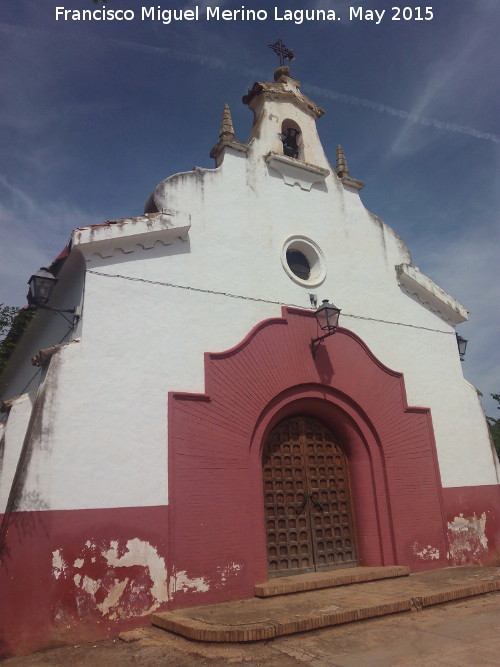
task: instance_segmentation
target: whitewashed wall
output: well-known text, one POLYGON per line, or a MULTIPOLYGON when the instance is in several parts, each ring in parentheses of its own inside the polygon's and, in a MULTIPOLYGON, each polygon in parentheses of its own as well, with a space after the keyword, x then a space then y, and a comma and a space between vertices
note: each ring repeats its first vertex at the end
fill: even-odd
MULTIPOLYGON (((309 292, 328 299, 343 309, 341 324, 357 333, 385 365, 404 373, 409 404, 431 408, 443 486, 496 484, 497 476, 484 418, 475 392, 463 377, 452 325, 402 289, 397 282, 395 265, 412 262, 400 237, 364 208, 355 189, 343 185, 324 155, 311 118, 292 104, 270 99, 256 110, 256 120, 248 153, 226 148, 217 169, 178 174, 162 182, 153 194, 159 214, 75 233, 73 255, 82 253, 86 263, 84 311, 80 327, 81 342, 66 347, 52 359, 47 376, 44 412, 45 428, 40 429, 29 470, 23 508, 29 509, 30 491, 36 490, 49 509, 166 505, 167 501, 167 395, 169 391, 204 392, 203 353, 226 350, 239 342, 260 320, 281 315, 280 303, 310 308, 309 292), (307 162, 331 170, 324 183, 308 190, 286 184, 279 173, 269 168, 263 156, 281 149, 277 135, 283 118, 292 118, 302 127, 307 162), (308 237, 323 250, 327 274, 321 286, 297 285, 284 270, 281 259, 283 244, 292 234, 308 237), (210 292, 226 292, 242 299, 210 292)), ((10 387, 23 383, 22 372, 10 387)))

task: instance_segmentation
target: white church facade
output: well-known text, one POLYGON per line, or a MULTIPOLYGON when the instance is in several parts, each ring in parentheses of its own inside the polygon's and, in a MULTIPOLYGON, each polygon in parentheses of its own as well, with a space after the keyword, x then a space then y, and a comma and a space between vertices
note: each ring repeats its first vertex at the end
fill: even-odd
POLYGON ((224 111, 220 137, 212 152, 216 167, 175 174, 160 183, 149 198, 144 215, 73 230, 68 246, 48 269, 58 280, 47 307, 42 308, 21 338, 0 381, 5 415, 0 430, 1 601, 4 653, 31 650, 57 642, 109 636, 122 629, 145 625, 151 612, 254 596, 254 586, 270 577, 354 565, 407 565, 414 571, 465 564, 492 565, 500 554, 500 472, 476 389, 463 376, 454 327, 468 318, 467 310, 414 266, 407 247, 393 230, 364 208, 358 193, 364 184, 350 176, 342 149, 338 148, 334 167, 325 154, 315 126, 323 111, 303 94, 287 68, 279 68, 272 83, 256 83, 244 98, 255 117, 248 142, 236 140, 228 107, 224 111), (341 309, 338 325, 323 341, 315 310, 327 299, 341 309))

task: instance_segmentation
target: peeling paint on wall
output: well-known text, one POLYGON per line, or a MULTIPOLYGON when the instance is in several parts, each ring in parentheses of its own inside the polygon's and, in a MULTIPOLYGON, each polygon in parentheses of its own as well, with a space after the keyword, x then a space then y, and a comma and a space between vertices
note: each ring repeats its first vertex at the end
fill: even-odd
MULTIPOLYGON (((154 612, 161 604, 171 600, 175 593, 189 591, 204 593, 210 589, 211 583, 204 577, 190 577, 185 570, 175 572, 169 576, 164 558, 159 555, 157 549, 146 541, 135 538, 127 541, 114 540, 98 543, 88 539, 77 554, 72 553, 71 558, 63 554, 63 548, 53 552, 52 565, 52 574, 55 579, 68 582, 73 591, 72 599, 76 605, 77 614, 82 618, 95 614, 110 621, 148 615, 154 612)), ((231 562, 217 570, 215 586, 223 586, 241 571, 242 567, 236 563, 231 562)))
POLYGON ((102 603, 97 604, 97 607, 103 615, 109 614, 111 619, 117 616, 114 614, 110 613, 115 605, 117 605, 129 581, 129 578, 125 578, 124 580, 114 579, 114 583, 108 592, 107 596, 102 603))
POLYGON ((418 557, 423 560, 439 560, 440 556, 439 549, 431 546, 433 545, 422 546, 416 541, 413 546, 413 553, 418 557))
POLYGON ((74 564, 69 566, 60 548, 53 552, 52 567, 53 577, 72 580, 75 588, 75 596, 78 613, 83 617, 94 611, 110 620, 148 615, 169 599, 167 576, 165 561, 158 553, 156 548, 147 542, 135 538, 124 543, 117 540, 108 542, 104 545, 95 544, 88 539, 76 558, 66 559, 74 564))
POLYGON ((118 567, 143 566, 147 568, 151 580, 153 585, 150 590, 151 594, 155 601, 154 608, 145 613, 150 613, 159 606, 160 603, 165 602, 169 599, 167 583, 167 575, 166 571, 165 560, 157 554, 157 550, 148 543, 138 539, 128 540, 126 547, 127 551, 119 556, 118 542, 115 541, 111 542, 111 547, 104 555, 109 566, 118 567))
POLYGON ((448 556, 453 565, 480 564, 482 558, 487 555, 487 549, 488 541, 485 533, 486 525, 486 513, 483 512, 479 519, 475 514, 471 517, 465 517, 461 514, 448 523, 448 536, 450 547, 448 556))
POLYGON ((211 589, 220 589, 226 587, 234 578, 238 576, 242 569, 242 565, 231 562, 226 565, 217 568, 213 577, 208 580, 203 577, 193 578, 189 577, 186 571, 178 571, 171 576, 169 583, 169 594, 170 598, 174 597, 175 593, 180 592, 192 591, 201 593, 205 593, 211 589))
POLYGON ((222 584, 226 583, 227 579, 241 571, 242 566, 234 562, 229 564, 220 570, 220 580, 222 584))
POLYGON ((101 580, 95 580, 85 575, 81 584, 82 589, 93 597, 95 597, 95 595, 99 589, 101 585, 101 580))
POLYGON ((53 574, 56 579, 59 579, 60 576, 63 575, 68 566, 66 562, 65 562, 63 558, 60 550, 57 550, 52 553, 52 564, 53 574))
POLYGON ((190 589, 193 589, 198 592, 205 592, 209 590, 209 586, 205 579, 201 577, 199 578, 189 578, 186 571, 178 571, 170 578, 169 587, 169 593, 170 597, 178 591, 186 591, 190 589))

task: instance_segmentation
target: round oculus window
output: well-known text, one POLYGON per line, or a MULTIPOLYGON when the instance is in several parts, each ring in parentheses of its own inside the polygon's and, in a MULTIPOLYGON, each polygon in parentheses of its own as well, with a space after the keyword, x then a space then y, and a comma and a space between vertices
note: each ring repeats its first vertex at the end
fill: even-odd
POLYGON ((311 240, 305 237, 293 236, 288 239, 283 245, 281 258, 283 267, 291 279, 300 284, 309 287, 316 286, 322 283, 326 276, 326 269, 323 255, 319 247, 311 240))
POLYGON ((303 280, 308 280, 311 272, 311 268, 306 256, 301 251, 292 249, 286 251, 286 260, 290 269, 295 275, 303 280))

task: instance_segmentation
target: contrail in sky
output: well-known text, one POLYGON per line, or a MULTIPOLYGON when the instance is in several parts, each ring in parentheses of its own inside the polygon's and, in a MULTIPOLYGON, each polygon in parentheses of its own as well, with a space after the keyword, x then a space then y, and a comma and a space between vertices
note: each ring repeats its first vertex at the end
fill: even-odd
MULTIPOLYGON (((482 131, 476 128, 460 125, 413 113, 413 112, 395 108, 375 101, 342 93, 330 89, 309 85, 304 85, 304 89, 318 96, 357 106, 365 107, 377 112, 404 119, 417 124, 441 130, 467 135, 477 139, 487 140, 500 145, 500 136, 482 131)), ((258 71, 229 63, 217 57, 194 54, 165 47, 156 47, 133 42, 117 40, 110 40, 127 48, 147 53, 159 53, 163 55, 169 55, 180 60, 195 63, 215 69, 230 71, 236 71, 257 79, 261 75, 258 71)))
POLYGON ((460 125, 439 120, 434 118, 423 116, 407 111, 388 106, 378 102, 341 93, 312 85, 307 85, 305 88, 316 95, 358 106, 366 107, 378 112, 402 118, 421 125, 452 132, 468 135, 478 139, 483 139, 491 141, 494 143, 500 143, 500 137, 494 134, 484 132, 475 128, 460 125))
MULTIPOLYGON (((474 128, 460 125, 413 113, 413 112, 395 108, 375 101, 342 93, 329 89, 306 84, 305 89, 315 95, 353 105, 367 108, 377 112, 407 120, 416 124, 450 132, 466 135, 477 139, 490 141, 496 144, 500 144, 500 136, 474 128)), ((195 63, 215 69, 230 71, 237 71, 253 78, 258 79, 260 75, 256 70, 233 64, 216 57, 185 52, 166 47, 160 47, 124 40, 112 39, 104 39, 92 36, 87 42, 96 41, 101 43, 114 44, 123 48, 144 53, 170 56, 182 61, 195 63)), ((8 35, 18 35, 24 33, 25 37, 29 37, 28 33, 41 33, 41 30, 28 29, 0 22, 0 31, 8 35)), ((58 33, 58 39, 62 39, 58 33)))

